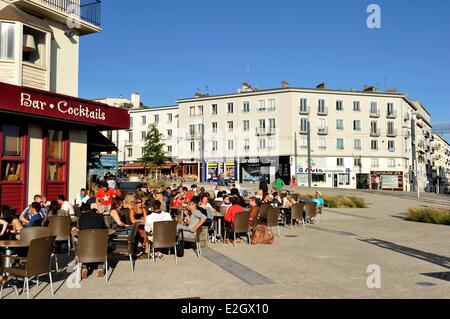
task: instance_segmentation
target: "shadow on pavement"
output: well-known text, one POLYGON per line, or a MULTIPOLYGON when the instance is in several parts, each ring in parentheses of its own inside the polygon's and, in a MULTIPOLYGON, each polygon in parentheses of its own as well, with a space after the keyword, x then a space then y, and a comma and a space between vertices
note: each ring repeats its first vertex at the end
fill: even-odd
POLYGON ((358 238, 358 240, 370 244, 399 253, 412 257, 425 261, 432 263, 445 268, 450 269, 450 258, 448 257, 430 253, 423 251, 404 246, 399 245, 394 243, 378 239, 362 239, 358 238))

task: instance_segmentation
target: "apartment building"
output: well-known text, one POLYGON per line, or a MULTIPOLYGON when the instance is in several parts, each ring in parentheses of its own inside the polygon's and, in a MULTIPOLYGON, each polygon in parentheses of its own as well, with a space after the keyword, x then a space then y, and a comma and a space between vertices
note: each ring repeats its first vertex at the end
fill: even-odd
POLYGON ((117 147, 117 157, 122 170, 144 170, 141 160, 145 143, 145 139, 150 125, 155 125, 162 136, 168 161, 162 168, 167 173, 174 170, 176 165, 174 161, 178 153, 178 106, 145 107, 140 98, 140 94, 134 92, 130 100, 123 98, 109 98, 97 99, 94 101, 105 103, 114 107, 127 108, 130 115, 130 126, 128 130, 112 131, 106 131, 102 133, 111 140, 117 147))
POLYGON ((429 190, 438 193, 446 194, 450 193, 450 145, 443 137, 438 134, 433 133, 432 138, 432 144, 431 146, 433 151, 432 158, 432 167, 433 181, 431 185, 434 189, 429 190))
MULTIPOLYGON (((394 90, 379 93, 373 86, 360 90, 331 90, 323 83, 316 88, 292 88, 284 81, 280 88, 265 90, 254 89, 245 83, 238 93, 215 96, 200 96, 178 100, 180 123, 184 124, 179 128, 178 161, 183 165, 198 165, 202 180, 214 179, 220 174, 238 179, 242 182, 257 181, 264 175, 271 182, 279 175, 287 184, 292 175, 297 175, 298 185, 308 185, 308 173, 311 169, 312 185, 319 187, 374 188, 378 176, 381 181, 381 189, 409 190, 413 184, 413 136, 418 131, 417 139, 423 139, 424 148, 431 147, 431 141, 426 137, 431 131, 430 116, 423 105, 394 90), (311 132, 311 162, 308 163, 307 149, 308 143, 308 124, 311 132)), ((418 169, 425 177, 419 180, 419 184, 426 188, 428 156, 424 160, 418 162, 423 170, 418 169)))
POLYGON ((102 129, 120 129, 129 127, 127 112, 78 98, 79 43, 82 36, 101 32, 100 21, 101 0, 78 0, 70 1, 48 0, 0 0, 0 141, 0 204, 19 209, 32 202, 34 194, 46 194, 49 200, 55 200, 59 193, 70 199, 78 193, 80 188, 86 187, 86 177, 88 152, 106 149, 108 142, 97 130, 102 129))

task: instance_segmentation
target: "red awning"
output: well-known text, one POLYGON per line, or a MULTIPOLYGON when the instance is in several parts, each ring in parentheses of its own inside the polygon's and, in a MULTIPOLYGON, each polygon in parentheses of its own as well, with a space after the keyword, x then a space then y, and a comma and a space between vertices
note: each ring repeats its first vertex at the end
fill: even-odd
POLYGON ((128 164, 128 165, 120 167, 119 166, 119 170, 143 170, 146 168, 141 164, 128 164))
POLYGON ((130 118, 128 110, 108 106, 108 105, 92 101, 27 87, 22 87, 4 83, 0 83, 0 112, 6 112, 14 114, 20 114, 25 116, 38 117, 46 119, 50 119, 93 126, 98 130, 104 130, 127 129, 130 127, 130 118))
POLYGON ((167 163, 165 164, 160 165, 160 167, 158 168, 163 169, 171 169, 178 164, 171 163, 167 163))

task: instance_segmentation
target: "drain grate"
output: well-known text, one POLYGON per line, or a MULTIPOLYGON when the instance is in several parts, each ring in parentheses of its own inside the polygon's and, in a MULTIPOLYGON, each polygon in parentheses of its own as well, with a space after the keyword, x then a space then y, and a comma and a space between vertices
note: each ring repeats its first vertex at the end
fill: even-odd
POLYGON ((420 274, 422 275, 438 279, 448 281, 450 281, 450 272, 438 272, 434 273, 424 273, 420 274))

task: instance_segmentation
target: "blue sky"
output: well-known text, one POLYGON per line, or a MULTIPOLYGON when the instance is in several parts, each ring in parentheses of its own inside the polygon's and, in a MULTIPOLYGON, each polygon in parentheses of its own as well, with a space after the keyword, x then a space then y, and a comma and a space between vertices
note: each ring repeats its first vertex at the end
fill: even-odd
POLYGON ((81 38, 80 97, 91 98, 122 95, 128 98, 132 92, 140 92, 146 105, 153 106, 175 104, 176 99, 193 96, 198 89, 205 91, 204 86, 208 86, 210 95, 235 92, 242 82, 246 81, 261 88, 278 87, 284 78, 291 86, 312 87, 325 80, 331 88, 341 89, 362 88, 365 84, 376 85, 384 91, 386 81, 388 87, 393 87, 413 98, 421 100, 431 112, 433 122, 450 121, 450 0, 415 1, 411 0, 317 0, 313 1, 293 0, 240 0, 137 0, 121 1, 103 0, 102 21, 103 32, 81 38), (381 5, 382 29, 368 29, 366 25, 368 14, 365 9, 371 2, 381 5))

